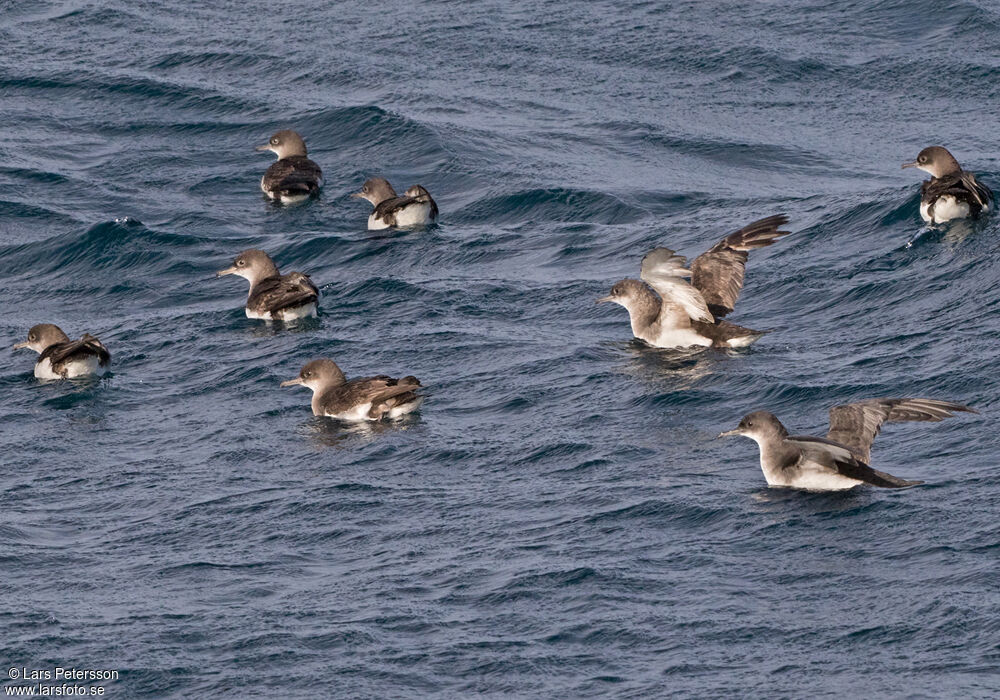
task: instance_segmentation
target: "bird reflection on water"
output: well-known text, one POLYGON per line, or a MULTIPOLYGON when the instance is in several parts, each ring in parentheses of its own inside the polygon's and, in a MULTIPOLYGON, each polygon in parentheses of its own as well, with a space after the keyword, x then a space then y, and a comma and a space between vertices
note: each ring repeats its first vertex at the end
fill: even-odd
POLYGON ((624 368, 624 373, 646 381, 660 381, 668 379, 673 383, 672 390, 683 390, 692 388, 701 380, 711 375, 719 362, 725 360, 728 355, 746 353, 737 351, 723 351, 700 348, 671 349, 655 348, 638 339, 634 339, 624 345, 624 349, 630 356, 624 368))
POLYGON ((410 414, 397 420, 355 422, 343 421, 331 418, 314 416, 300 425, 297 432, 307 437, 316 449, 335 448, 349 448, 372 443, 379 438, 393 432, 408 430, 420 421, 419 414, 410 414))

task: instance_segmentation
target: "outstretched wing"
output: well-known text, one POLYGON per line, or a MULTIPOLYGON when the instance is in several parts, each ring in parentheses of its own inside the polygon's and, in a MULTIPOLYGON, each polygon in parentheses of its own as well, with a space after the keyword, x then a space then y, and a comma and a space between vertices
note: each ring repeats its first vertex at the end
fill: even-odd
POLYGON ((866 464, 870 459, 871 446, 883 423, 913 421, 937 422, 952 416, 955 411, 976 413, 973 409, 958 403, 929 399, 870 399, 854 403, 835 406, 830 409, 830 429, 827 435, 827 439, 847 446, 855 457, 866 464))
POLYGON ((697 257, 691 266, 693 286, 700 291, 709 309, 716 318, 721 318, 732 311, 743 286, 748 251, 768 246, 779 237, 791 232, 779 231, 778 227, 788 223, 788 218, 782 215, 775 215, 754 222, 727 236, 708 251, 697 257))
POLYGON ((714 323, 714 318, 710 312, 701 293, 683 278, 691 274, 685 267, 686 259, 676 254, 673 250, 661 247, 650 251, 642 260, 640 272, 641 279, 651 286, 662 297, 664 304, 671 304, 678 307, 693 320, 714 323))

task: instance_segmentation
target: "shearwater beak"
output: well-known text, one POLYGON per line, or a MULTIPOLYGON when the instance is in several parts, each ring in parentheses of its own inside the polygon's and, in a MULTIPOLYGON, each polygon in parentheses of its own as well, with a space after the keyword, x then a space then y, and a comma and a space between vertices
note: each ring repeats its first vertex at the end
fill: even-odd
POLYGON ((594 302, 598 304, 602 303, 613 302, 615 301, 614 297, 609 295, 609 296, 602 297, 598 299, 594 302))
POLYGON ((722 432, 714 439, 719 439, 725 437, 742 435, 742 431, 738 428, 731 430, 722 432))
POLYGON ((348 195, 352 198, 362 198, 364 197, 364 193, 362 192, 358 192, 348 195))
POLYGON ((20 349, 29 347, 29 342, 27 341, 23 341, 25 342, 19 342, 12 346, 12 349, 20 349))
POLYGON ((257 151, 266 151, 270 150, 270 145, 268 144, 264 144, 255 147, 256 152, 257 151))
POLYGON ((216 274, 216 278, 223 276, 231 274, 235 274, 237 272, 237 268, 235 266, 220 270, 216 274))
POLYGON ((286 387, 298 385, 302 385, 303 381, 301 377, 296 378, 291 380, 284 381, 280 383, 280 387, 286 387))
POLYGON ((912 161, 914 162, 907 162, 902 164, 902 169, 913 168, 918 167, 918 162, 916 161, 912 161))

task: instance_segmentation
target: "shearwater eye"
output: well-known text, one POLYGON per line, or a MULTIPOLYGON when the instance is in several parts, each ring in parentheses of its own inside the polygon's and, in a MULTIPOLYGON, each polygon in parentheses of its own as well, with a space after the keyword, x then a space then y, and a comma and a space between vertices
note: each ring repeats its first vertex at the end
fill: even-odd
POLYGON ((927 157, 925 156, 921 156, 918 158, 919 162, 923 163, 927 161, 927 157))
POLYGON ((36 335, 34 334, 29 334, 29 341, 35 341, 36 339, 36 335))
POLYGON ((241 259, 240 258, 237 262, 237 266, 245 266, 246 262, 245 260, 241 259))
POLYGON ((312 371, 308 371, 304 373, 304 376, 308 377, 312 375, 312 371))
POLYGON ((275 137, 271 139, 271 144, 273 145, 277 145, 279 141, 280 140, 276 137, 275 137))

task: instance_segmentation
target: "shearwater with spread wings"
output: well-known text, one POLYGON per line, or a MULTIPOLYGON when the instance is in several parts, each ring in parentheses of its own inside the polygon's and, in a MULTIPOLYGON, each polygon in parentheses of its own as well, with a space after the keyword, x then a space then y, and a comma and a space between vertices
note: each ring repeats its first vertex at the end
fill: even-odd
POLYGON ((736 325, 723 319, 732 311, 742 288, 749 251, 771 245, 776 239, 789 233, 778 229, 789 221, 784 215, 775 215, 755 222, 727 236, 709 250, 696 258, 688 270, 685 258, 668 248, 655 248, 643 258, 640 271, 641 280, 625 279, 613 285, 610 295, 598 299, 598 303, 607 302, 617 303, 628 310, 634 336, 654 346, 665 348, 700 346, 737 348, 751 344, 765 333, 736 325))
POLYGON ((909 481, 869 467, 871 445, 885 422, 937 422, 952 416, 954 412, 977 412, 966 406, 953 402, 922 398, 898 399, 882 398, 835 406, 830 409, 830 428, 825 438, 809 436, 790 436, 786 428, 773 413, 759 410, 744 416, 737 428, 721 433, 718 437, 741 435, 754 440, 759 446, 761 467, 768 485, 823 491, 848 489, 863 483, 886 488, 897 488, 919 485, 922 481, 909 481))

